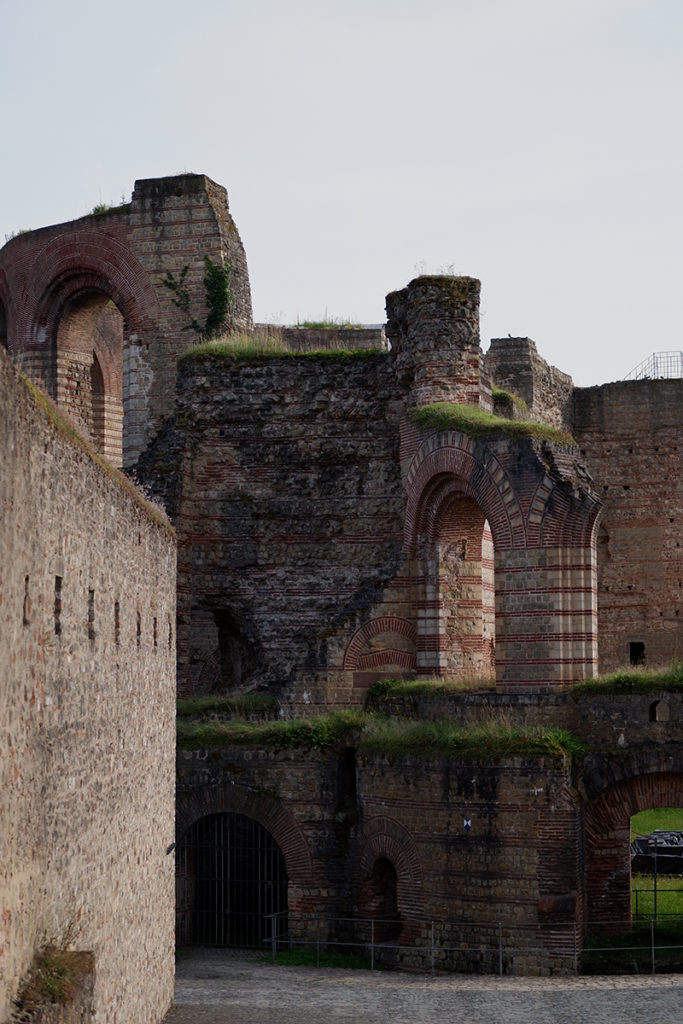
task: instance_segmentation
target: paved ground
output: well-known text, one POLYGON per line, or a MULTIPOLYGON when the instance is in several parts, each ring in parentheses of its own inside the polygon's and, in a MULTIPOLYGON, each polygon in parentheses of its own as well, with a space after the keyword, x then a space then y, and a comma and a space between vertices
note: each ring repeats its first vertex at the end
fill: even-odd
POLYGON ((626 977, 536 978, 506 978, 453 975, 435 977, 402 973, 280 967, 237 958, 225 951, 197 951, 177 964, 176 1003, 163 1024, 681 1024, 683 1020, 683 975, 626 977))

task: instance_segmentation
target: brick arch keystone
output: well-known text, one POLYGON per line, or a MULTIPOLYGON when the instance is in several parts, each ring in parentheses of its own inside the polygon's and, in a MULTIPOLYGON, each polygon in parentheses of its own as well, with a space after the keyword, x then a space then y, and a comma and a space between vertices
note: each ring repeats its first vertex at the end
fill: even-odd
POLYGON ((405 478, 407 494, 404 535, 404 549, 411 554, 415 552, 421 520, 424 515, 425 503, 436 478, 456 478, 460 483, 462 493, 474 499, 482 509, 491 529, 495 546, 500 549, 523 548, 526 544, 524 517, 512 484, 507 474, 492 452, 484 446, 458 431, 442 431, 427 438, 414 455, 405 478))
POLYGON ((176 808, 176 840, 180 842, 190 826, 200 819, 212 814, 232 812, 242 814, 257 821, 272 835, 283 855, 289 883, 304 885, 309 884, 312 874, 312 862, 310 850, 302 829, 291 814, 274 797, 231 784, 223 784, 200 788, 188 793, 178 794, 176 808))
POLYGON ((354 671, 359 668, 359 660, 367 643, 374 637, 382 634, 393 633, 404 636, 415 646, 417 639, 417 633, 414 624, 408 620, 394 616, 386 616, 373 619, 359 628, 350 640, 345 653, 343 666, 345 670, 354 671))

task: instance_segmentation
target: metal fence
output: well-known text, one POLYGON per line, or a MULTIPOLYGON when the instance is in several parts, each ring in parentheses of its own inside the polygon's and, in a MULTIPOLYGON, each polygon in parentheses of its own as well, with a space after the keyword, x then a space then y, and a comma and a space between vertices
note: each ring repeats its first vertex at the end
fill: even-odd
POLYGON ((671 350, 653 353, 626 375, 623 380, 650 379, 670 379, 683 377, 683 350, 671 350))
POLYGON ((378 940, 394 922, 382 919, 328 918, 313 915, 287 920, 284 914, 270 914, 267 918, 265 947, 274 963, 282 952, 288 952, 290 962, 294 959, 313 966, 353 965, 350 960, 357 959, 357 965, 372 969, 403 968, 431 973, 444 972, 508 975, 535 973, 649 973, 683 971, 683 914, 663 920, 621 921, 592 921, 592 932, 585 935, 577 924, 516 925, 503 922, 402 920, 400 933, 394 941, 378 940))

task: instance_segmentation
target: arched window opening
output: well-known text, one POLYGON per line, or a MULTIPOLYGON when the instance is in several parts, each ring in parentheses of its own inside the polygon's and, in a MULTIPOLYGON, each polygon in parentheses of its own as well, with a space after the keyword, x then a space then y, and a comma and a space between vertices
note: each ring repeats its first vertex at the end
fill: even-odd
POLYGON ((230 812, 210 815, 195 822, 180 842, 176 862, 177 942, 182 945, 192 944, 262 948, 272 934, 281 935, 287 932, 287 879, 283 855, 271 834, 256 821, 244 815, 230 812))
POLYGON ((363 917, 374 921, 374 940, 379 943, 392 943, 398 940, 402 927, 402 922, 398 907, 397 882, 397 875, 395 867, 387 857, 380 857, 374 863, 370 876, 366 882, 361 897, 359 909, 363 917))
POLYGON ((123 348, 124 320, 116 305, 104 292, 88 288, 70 299, 63 310, 56 330, 56 400, 72 417, 98 450, 117 466, 122 464, 123 385, 123 348))
POLYGON ((423 548, 425 584, 424 612, 420 626, 424 636, 419 646, 424 668, 429 668, 441 675, 480 675, 488 677, 495 673, 495 590, 493 537, 483 511, 473 499, 453 489, 452 481, 434 494, 431 508, 425 511, 430 520, 430 534, 423 548))

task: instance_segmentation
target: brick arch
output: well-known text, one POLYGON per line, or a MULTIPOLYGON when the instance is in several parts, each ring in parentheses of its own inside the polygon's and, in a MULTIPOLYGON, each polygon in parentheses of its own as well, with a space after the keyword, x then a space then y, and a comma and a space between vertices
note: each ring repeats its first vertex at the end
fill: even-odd
MULTIPOLYGON (((345 670, 353 671, 371 666, 361 664, 364 649, 372 638, 384 634, 393 633, 405 637, 415 646, 418 635, 414 624, 408 620, 394 616, 386 616, 373 619, 359 628, 354 635, 348 645, 345 653, 343 666, 345 670)), ((408 654, 409 652, 386 651, 387 655, 392 657, 391 661, 378 662, 378 665, 385 664, 395 664, 394 654, 408 654)), ((415 656, 413 655, 411 664, 406 663, 405 668, 411 669, 415 667, 415 656)))
POLYGON ((679 751, 668 754, 651 750, 636 750, 624 759, 608 764, 602 782, 608 784, 585 807, 584 816, 586 917, 590 925, 596 928, 609 926, 609 921, 622 923, 630 920, 631 904, 630 846, 630 819, 633 814, 655 807, 683 806, 683 754, 679 751))
POLYGON ((547 473, 539 482, 532 499, 528 515, 528 542, 530 546, 545 547, 590 547, 593 542, 595 525, 602 506, 595 498, 586 494, 576 495, 570 487, 555 483, 547 473))
POLYGON ((127 322, 129 333, 141 332, 153 328, 159 313, 158 297, 148 274, 126 244, 113 237, 100 232, 83 228, 68 232, 53 239, 40 251, 32 270, 33 292, 38 298, 28 327, 29 343, 34 345, 49 342, 55 327, 68 301, 81 291, 91 289, 104 292, 114 301, 127 322))
POLYGON ((358 839, 358 850, 357 873, 359 877, 358 892, 363 880, 369 876, 376 861, 382 857, 390 861, 396 871, 398 904, 399 912, 406 917, 419 918, 424 912, 423 871, 413 836, 397 820, 384 816, 375 816, 364 823, 358 839))
POLYGON ((404 534, 404 549, 412 555, 415 551, 421 523, 424 523, 425 512, 436 481, 456 478, 463 493, 477 501, 489 523, 496 548, 508 549, 525 547, 526 541, 523 515, 515 492, 506 472, 491 451, 459 431, 442 431, 427 438, 414 455, 405 478, 407 494, 404 534))
POLYGON ((312 874, 312 861, 309 847, 302 830, 291 814, 274 797, 230 784, 202 787, 188 793, 178 794, 176 805, 176 832, 177 842, 181 841, 190 826, 199 819, 213 814, 231 812, 242 814, 257 821, 272 835, 283 855, 289 884, 304 885, 309 884, 312 874))

